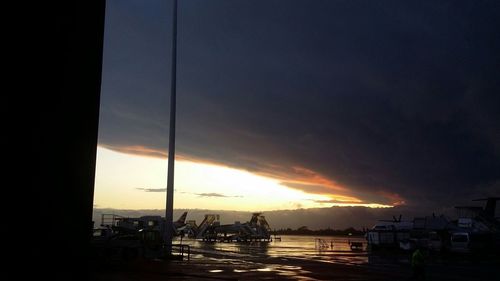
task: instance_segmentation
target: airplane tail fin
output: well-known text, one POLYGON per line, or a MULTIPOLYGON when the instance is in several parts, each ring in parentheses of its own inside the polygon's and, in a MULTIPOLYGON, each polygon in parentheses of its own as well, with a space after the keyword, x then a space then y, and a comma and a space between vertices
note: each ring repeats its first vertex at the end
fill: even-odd
POLYGON ((485 208, 485 210, 484 210, 487 215, 491 217, 495 217, 496 201, 500 199, 500 198, 488 198, 485 208))
POLYGON ((487 197, 489 198, 480 199, 476 199, 472 201, 487 201, 484 210, 484 214, 490 217, 494 217, 495 216, 496 202, 500 200, 500 197, 487 197))
POLYGON ((187 212, 184 212, 179 218, 176 222, 179 223, 185 223, 186 218, 187 216, 187 212))

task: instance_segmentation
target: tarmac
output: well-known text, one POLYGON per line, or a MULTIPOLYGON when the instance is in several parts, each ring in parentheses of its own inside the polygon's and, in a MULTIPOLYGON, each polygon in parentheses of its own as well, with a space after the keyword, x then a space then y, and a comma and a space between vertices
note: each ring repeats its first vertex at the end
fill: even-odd
MULTIPOLYGON (((127 262, 123 261, 109 262, 105 264, 97 264, 92 267, 91 280, 104 281, 125 280, 123 281, 136 280, 152 281, 161 280, 327 280, 344 281, 365 280, 369 281, 390 280, 413 280, 408 255, 402 254, 387 253, 382 255, 361 251, 351 253, 342 251, 320 251, 312 249, 308 252, 301 248, 292 248, 285 244, 276 244, 277 250, 269 249, 255 252, 259 247, 249 247, 232 243, 219 243, 207 244, 195 243, 191 249, 190 260, 179 261, 173 260, 153 260, 139 259, 127 262), (283 249, 287 252, 279 252, 283 249)), ((426 280, 454 280, 458 281, 475 280, 490 281, 497 280, 500 275, 500 257, 491 257, 481 260, 464 256, 458 256, 451 258, 429 258, 426 267, 426 280)))
POLYGON ((160 280, 340 280, 405 280, 409 273, 382 271, 363 267, 334 264, 327 264, 315 261, 307 261, 295 259, 277 258, 261 258, 248 260, 228 259, 222 257, 218 258, 208 258, 188 261, 177 261, 145 260, 111 265, 94 271, 93 280, 105 280, 109 281, 120 280, 143 280, 147 281, 160 280))

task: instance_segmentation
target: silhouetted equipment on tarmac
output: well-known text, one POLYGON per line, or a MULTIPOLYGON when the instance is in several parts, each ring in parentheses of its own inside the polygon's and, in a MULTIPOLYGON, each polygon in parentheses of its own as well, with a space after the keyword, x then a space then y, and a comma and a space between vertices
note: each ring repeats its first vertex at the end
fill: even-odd
POLYGON ((204 241, 209 241, 213 242, 217 241, 222 242, 229 242, 234 241, 239 242, 262 241, 272 241, 270 233, 271 229, 265 217, 260 213, 253 213, 250 221, 243 223, 237 221, 233 224, 220 225, 219 215, 213 214, 207 214, 201 224, 197 227, 195 223, 188 223, 187 231, 192 238, 200 239, 204 241))
POLYGON ((417 217, 410 221, 401 221, 401 214, 397 219, 394 215, 392 220, 382 220, 371 229, 367 231, 366 236, 370 249, 393 249, 412 250, 419 246, 434 251, 460 252, 464 253, 482 251, 494 251, 500 249, 500 223, 495 217, 496 201, 500 200, 500 197, 488 197, 490 198, 476 199, 472 201, 487 201, 484 208, 476 206, 458 206, 454 208, 457 210, 458 220, 451 220, 442 215, 438 216, 435 215, 423 217, 417 217))
POLYGON ((363 243, 361 242, 349 242, 349 243, 351 250, 355 251, 358 250, 362 250, 363 248, 363 243))
MULTIPOLYGON (((143 216, 136 218, 132 218, 111 214, 102 214, 101 221, 101 227, 94 229, 92 244, 93 255, 95 259, 104 260, 116 259, 127 260, 131 260, 138 257, 153 258, 159 258, 165 255, 165 245, 164 234, 170 227, 172 236, 184 235, 183 231, 186 226, 185 220, 188 212, 184 212, 177 221, 167 224, 164 217, 158 216, 143 216)), ((168 252, 179 259, 183 259, 185 253, 189 260, 190 246, 181 244, 179 245, 171 245, 175 248, 178 248, 178 254, 168 252)))
MULTIPOLYGON (((165 221, 165 219, 160 216, 143 216, 136 218, 125 217, 109 214, 102 214, 102 221, 101 226, 111 225, 116 232, 123 232, 127 233, 134 232, 134 233, 140 230, 145 228, 154 229, 159 231, 164 232, 168 226, 165 221), (112 217, 111 224, 107 223, 106 219, 110 221, 109 217, 112 217)), ((186 221, 187 212, 184 212, 179 218, 178 220, 171 223, 171 227, 172 236, 177 236, 182 234, 182 230, 186 227, 185 219, 186 221)))

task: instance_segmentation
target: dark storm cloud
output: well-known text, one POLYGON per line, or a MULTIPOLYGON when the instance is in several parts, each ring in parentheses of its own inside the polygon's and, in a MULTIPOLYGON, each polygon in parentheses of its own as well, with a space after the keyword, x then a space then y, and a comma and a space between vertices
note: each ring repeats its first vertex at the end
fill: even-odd
POLYGON ((147 192, 166 192, 166 188, 137 188, 135 189, 147 192))
POLYGON ((219 197, 228 198, 243 197, 241 196, 234 196, 226 195, 218 193, 194 193, 194 194, 199 196, 200 197, 219 197))
MULTIPOLYGON (((180 1, 179 10, 177 152, 181 154, 281 178, 285 175, 300 178, 302 169, 308 169, 347 190, 339 193, 378 203, 400 202, 426 204, 450 204, 474 196, 494 195, 500 191, 500 82, 499 78, 500 53, 500 3, 495 1, 198 1, 180 1)), ((99 143, 125 151, 136 146, 165 153, 168 143, 168 104, 170 65, 170 2, 109 1, 107 12, 99 143)), ((290 187, 322 193, 332 190, 324 180, 319 184, 291 183, 290 187)), ((317 183, 317 177, 311 174, 311 183, 317 183)))
POLYGON ((200 193, 186 192, 182 191, 178 193, 184 194, 197 195, 195 196, 202 197, 211 197, 228 198, 241 198, 244 196, 232 195, 228 195, 220 193, 216 193, 212 192, 208 193, 200 193))
POLYGON ((325 204, 333 204, 331 203, 335 204, 340 203, 351 204, 355 204, 360 202, 354 202, 335 200, 310 200, 316 203, 325 204))
MULTIPOLYGON (((200 197, 214 197, 233 198, 240 198, 244 196, 237 196, 227 195, 219 193, 196 193, 184 192, 180 192, 178 193, 187 194, 196 195, 200 197)), ((166 192, 166 188, 135 188, 138 190, 146 192, 166 192)))

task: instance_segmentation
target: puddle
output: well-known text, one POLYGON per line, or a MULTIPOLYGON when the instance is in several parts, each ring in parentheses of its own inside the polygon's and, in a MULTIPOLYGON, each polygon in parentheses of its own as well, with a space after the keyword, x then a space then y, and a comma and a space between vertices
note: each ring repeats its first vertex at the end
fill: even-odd
POLYGON ((207 272, 214 273, 219 273, 224 271, 220 269, 213 269, 215 270, 210 270, 207 272))
POLYGON ((234 268, 233 272, 240 273, 249 272, 249 270, 235 269, 234 268))

